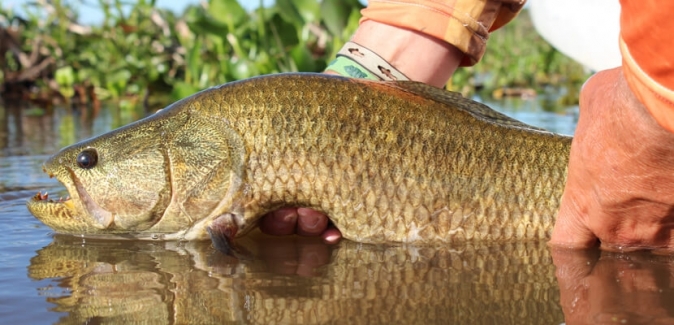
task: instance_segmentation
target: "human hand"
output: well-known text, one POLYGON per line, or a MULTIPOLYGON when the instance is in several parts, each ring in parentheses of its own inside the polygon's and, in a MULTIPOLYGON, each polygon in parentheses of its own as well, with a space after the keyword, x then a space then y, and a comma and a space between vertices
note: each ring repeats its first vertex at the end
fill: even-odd
POLYGON ((328 222, 328 217, 323 213, 307 208, 285 207, 269 213, 263 217, 260 224, 260 228, 263 233, 274 235, 287 235, 296 234, 304 236, 321 236, 325 243, 333 244, 338 242, 341 238, 341 232, 328 222))
POLYGON ((674 135, 661 127, 633 94, 623 76, 621 67, 598 73, 588 80, 581 91, 580 103, 581 113, 571 150, 567 183, 550 243, 554 246, 583 248, 593 246, 600 240, 602 247, 607 249, 674 248, 674 135))

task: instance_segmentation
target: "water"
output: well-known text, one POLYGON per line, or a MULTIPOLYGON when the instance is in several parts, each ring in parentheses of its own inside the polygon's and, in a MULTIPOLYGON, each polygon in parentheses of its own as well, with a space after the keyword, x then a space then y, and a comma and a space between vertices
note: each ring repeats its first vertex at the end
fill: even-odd
MULTIPOLYGON (((73 113, 68 109, 57 109, 42 116, 28 116, 29 108, 0 107, 0 221, 3 231, 0 241, 0 322, 4 324, 106 324, 110 323, 177 324, 245 323, 254 324, 523 324, 669 323, 674 315, 673 262, 672 257, 641 254, 608 253, 591 250, 578 252, 550 251, 543 242, 484 245, 475 244, 436 248, 365 245, 347 241, 329 247, 314 238, 253 236, 239 242, 258 257, 254 260, 241 262, 218 253, 208 242, 189 243, 125 241, 100 241, 56 235, 30 215, 25 207, 25 201, 39 190, 48 190, 53 196, 66 195, 60 185, 42 173, 40 165, 49 154, 76 140, 98 134, 143 116, 142 112, 103 109, 99 112, 73 113)), ((542 111, 536 102, 513 101, 505 103, 504 111, 515 118, 562 133, 573 133, 578 109, 572 108, 549 112, 542 111)))

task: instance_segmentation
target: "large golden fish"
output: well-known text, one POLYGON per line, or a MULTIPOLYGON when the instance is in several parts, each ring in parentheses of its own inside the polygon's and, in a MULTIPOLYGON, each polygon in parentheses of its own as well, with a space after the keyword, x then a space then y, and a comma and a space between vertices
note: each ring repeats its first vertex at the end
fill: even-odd
POLYGON ((326 213, 346 239, 370 243, 395 242, 433 244, 470 240, 501 241, 549 238, 564 186, 571 138, 551 133, 522 123, 459 95, 414 82, 377 82, 314 74, 285 74, 259 77, 211 88, 180 101, 147 118, 108 133, 65 148, 45 162, 44 171, 66 185, 71 199, 59 202, 38 193, 27 205, 34 216, 59 233, 95 236, 126 236, 137 238, 192 240, 208 238, 207 228, 228 240, 255 227, 261 215, 284 206, 309 207, 326 213))

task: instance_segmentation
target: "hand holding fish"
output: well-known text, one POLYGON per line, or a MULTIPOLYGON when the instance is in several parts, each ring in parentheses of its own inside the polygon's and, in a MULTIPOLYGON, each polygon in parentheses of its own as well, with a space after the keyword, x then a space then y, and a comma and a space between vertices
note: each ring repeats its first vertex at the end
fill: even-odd
POLYGON ((664 248, 674 249, 674 204, 674 135, 660 126, 637 99, 628 86, 621 68, 599 72, 587 82, 581 92, 581 113, 570 154, 569 172, 560 210, 551 240, 551 244, 572 247, 590 247, 600 241, 603 248, 613 249, 664 248))

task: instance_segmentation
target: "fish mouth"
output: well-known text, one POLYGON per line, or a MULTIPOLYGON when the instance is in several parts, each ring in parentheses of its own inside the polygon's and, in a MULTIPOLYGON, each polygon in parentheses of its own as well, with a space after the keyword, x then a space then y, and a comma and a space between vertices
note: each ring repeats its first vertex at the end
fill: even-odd
POLYGON ((40 191, 30 199, 28 203, 30 207, 30 205, 41 205, 39 204, 50 206, 51 204, 51 209, 60 209, 56 207, 62 206, 69 210, 74 210, 74 205, 69 195, 65 198, 61 197, 57 200, 50 198, 48 192, 44 192, 44 194, 40 191))
MULTIPOLYGON (((81 183, 70 169, 66 168, 69 177, 63 179, 56 177, 59 182, 65 186, 69 194, 65 199, 61 197, 57 200, 51 199, 48 193, 39 192, 31 198, 27 204, 29 211, 38 219, 56 231, 63 233, 82 233, 83 229, 94 230, 102 230, 108 228, 113 222, 113 214, 99 206, 89 195, 81 183)), ((43 166, 43 170, 53 179, 54 175, 50 173, 43 166)))
POLYGON ((63 197, 58 197, 60 198, 56 201, 54 200, 49 198, 49 194, 46 191, 43 195, 41 191, 31 198, 31 201, 38 204, 68 204, 72 205, 71 199, 69 195, 64 199, 63 197))
POLYGON ((39 220, 57 232, 64 233, 74 233, 77 229, 82 228, 82 223, 77 221, 73 216, 77 216, 75 202, 69 196, 64 199, 62 197, 57 200, 51 199, 48 193, 37 192, 27 203, 28 210, 39 220))

